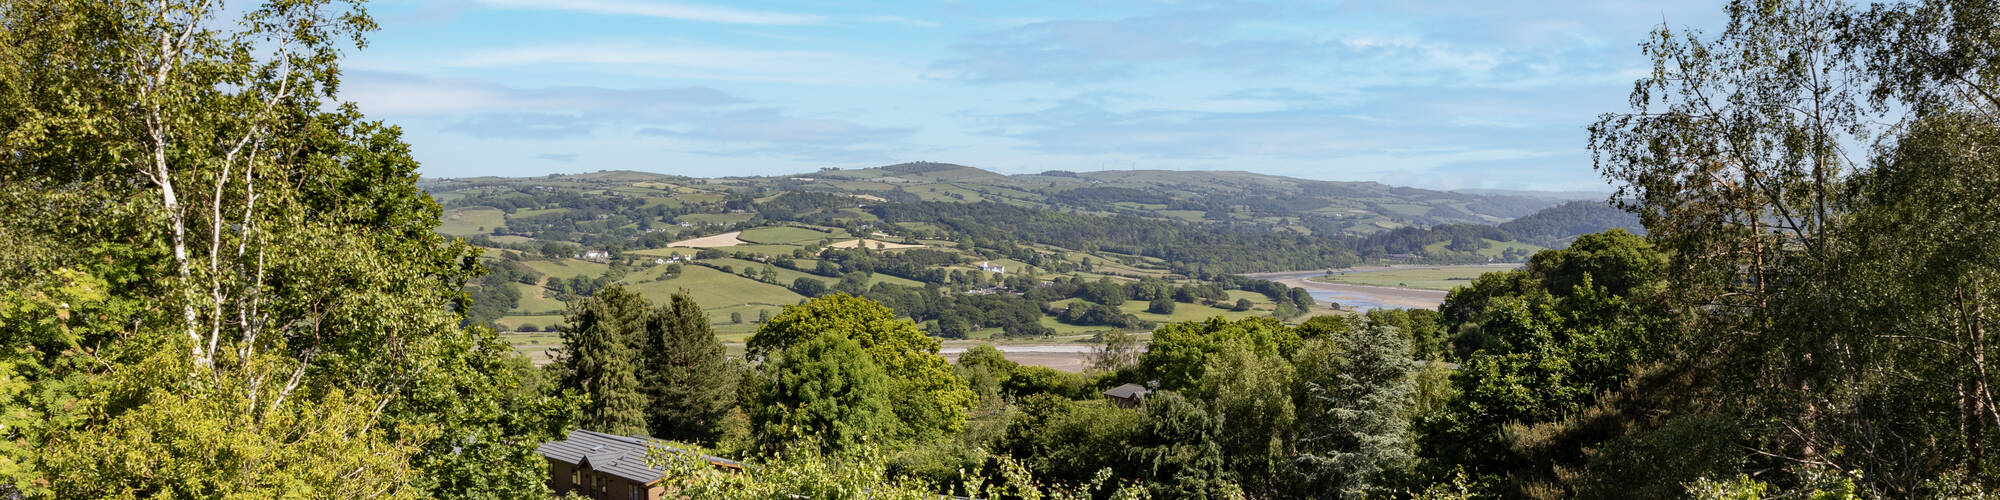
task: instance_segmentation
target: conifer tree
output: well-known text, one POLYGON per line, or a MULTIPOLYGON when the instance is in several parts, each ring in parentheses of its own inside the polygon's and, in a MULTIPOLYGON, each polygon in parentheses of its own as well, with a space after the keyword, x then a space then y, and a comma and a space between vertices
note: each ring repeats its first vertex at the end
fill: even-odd
POLYGON ((562 333, 564 344, 562 355, 568 370, 562 387, 575 390, 589 398, 579 416, 578 425, 589 430, 625 435, 640 433, 646 430, 645 411, 646 397, 641 391, 637 365, 641 334, 645 329, 647 305, 643 298, 617 285, 612 285, 573 305, 562 333))
POLYGON ((716 427, 735 402, 737 374, 727 360, 724 348, 712 332, 706 316, 694 300, 683 290, 673 295, 669 303, 654 310, 648 316, 644 332, 647 341, 641 365, 641 377, 649 403, 646 410, 646 420, 652 437, 706 442, 714 437, 716 427))

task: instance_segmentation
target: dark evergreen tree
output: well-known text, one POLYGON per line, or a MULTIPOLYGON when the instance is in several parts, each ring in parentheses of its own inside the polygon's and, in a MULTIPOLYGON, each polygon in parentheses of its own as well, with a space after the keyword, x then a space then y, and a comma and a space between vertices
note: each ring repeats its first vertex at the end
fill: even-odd
POLYGON ((669 303, 651 311, 646 320, 644 333, 646 340, 640 377, 648 400, 645 415, 650 435, 658 438, 694 441, 709 441, 714 438, 718 424, 734 404, 738 375, 729 363, 723 346, 715 337, 705 314, 685 290, 673 294, 669 303))
POLYGON ((1408 340, 1392 327, 1370 326, 1351 330, 1309 343, 1297 357, 1299 422, 1295 471, 1302 477, 1293 486, 1315 494, 1359 499, 1383 495, 1383 474, 1410 464, 1412 457, 1407 447, 1408 414, 1415 388, 1411 376, 1415 366, 1410 357, 1408 340))
POLYGON ((582 409, 577 424, 585 429, 616 434, 634 434, 646 431, 645 413, 646 397, 641 391, 637 362, 647 315, 647 305, 643 298, 616 284, 572 306, 561 333, 564 344, 560 357, 567 368, 562 386, 587 396, 589 400, 582 409))

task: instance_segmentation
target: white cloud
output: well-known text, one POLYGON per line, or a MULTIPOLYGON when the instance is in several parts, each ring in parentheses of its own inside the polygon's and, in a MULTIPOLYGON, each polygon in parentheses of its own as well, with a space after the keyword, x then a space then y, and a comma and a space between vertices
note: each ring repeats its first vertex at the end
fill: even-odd
POLYGON ((483 4, 493 7, 510 9, 571 11, 610 15, 641 16, 717 23, 767 25, 810 25, 823 23, 825 18, 817 15, 774 12, 749 11, 717 6, 653 2, 638 0, 480 0, 483 4))
POLYGON ((460 67, 489 67, 570 64, 616 66, 620 71, 638 74, 657 73, 663 77, 830 84, 882 84, 917 81, 920 71, 914 68, 822 51, 775 51, 693 46, 652 46, 624 43, 589 43, 510 48, 475 52, 447 64, 460 67))
POLYGON ((393 116, 443 116, 468 113, 523 112, 578 114, 598 116, 616 115, 669 116, 683 110, 743 103, 744 99, 709 87, 688 87, 621 89, 583 87, 517 88, 484 81, 388 72, 360 71, 347 73, 341 98, 358 103, 366 113, 393 116))

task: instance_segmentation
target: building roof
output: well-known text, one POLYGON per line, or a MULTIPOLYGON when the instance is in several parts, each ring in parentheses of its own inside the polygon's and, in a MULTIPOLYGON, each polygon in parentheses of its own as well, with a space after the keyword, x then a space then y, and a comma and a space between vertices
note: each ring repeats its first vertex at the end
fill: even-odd
POLYGON ((1105 396, 1114 398, 1131 399, 1142 397, 1152 391, 1141 385, 1131 383, 1127 383, 1103 392, 1105 396))
MULTIPOLYGON (((625 436, 578 429, 570 433, 567 439, 540 444, 538 451, 547 458, 573 464, 588 464, 591 469, 644 484, 653 482, 661 478, 665 471, 648 466, 645 461, 649 447, 655 447, 672 452, 685 451, 665 445, 661 442, 645 436, 625 436)), ((703 460, 720 467, 741 468, 741 464, 730 460, 704 455, 703 460)))

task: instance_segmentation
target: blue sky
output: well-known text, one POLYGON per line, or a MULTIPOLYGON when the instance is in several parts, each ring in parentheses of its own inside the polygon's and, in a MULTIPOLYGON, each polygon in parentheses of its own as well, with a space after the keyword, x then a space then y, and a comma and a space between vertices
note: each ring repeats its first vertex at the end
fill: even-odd
POLYGON ((1005 173, 1139 168, 1241 170, 1326 180, 1366 180, 1429 188, 1606 189, 1588 163, 1585 128, 1598 113, 1623 110, 1633 80, 1650 69, 1635 47, 1659 23, 1720 29, 1721 3, 1628 1, 1526 2, 1404 0, 1375 2, 992 1, 896 2, 848 1, 663 2, 648 0, 383 0, 368 4, 382 29, 346 62, 342 94, 371 116, 402 125, 426 176, 527 175, 622 169, 696 176, 767 175, 923 160, 960 163, 1005 173))

